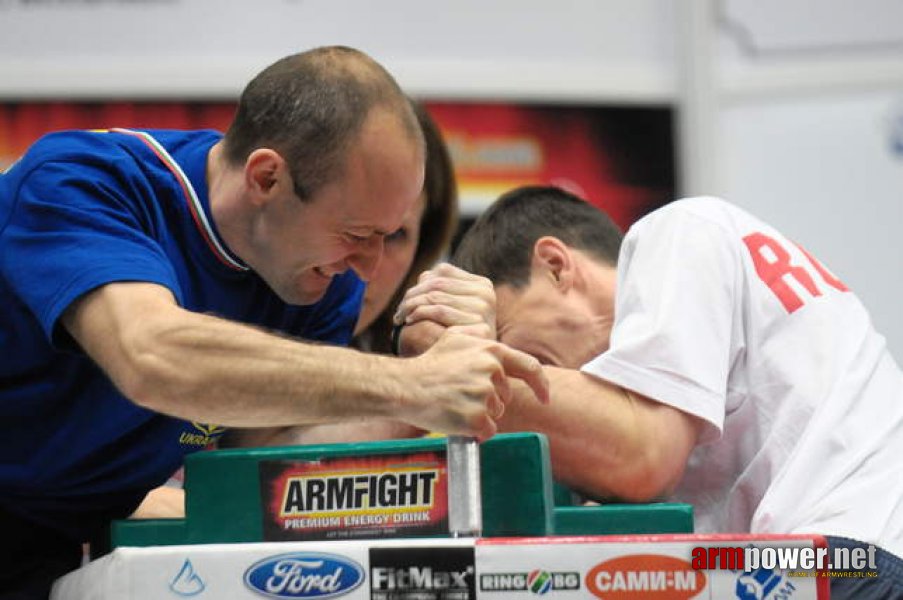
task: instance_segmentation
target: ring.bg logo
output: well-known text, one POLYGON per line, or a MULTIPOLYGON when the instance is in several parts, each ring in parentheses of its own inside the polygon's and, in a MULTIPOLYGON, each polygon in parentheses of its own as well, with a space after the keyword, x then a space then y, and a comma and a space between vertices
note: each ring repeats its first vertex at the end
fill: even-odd
POLYGON ((580 574, 576 572, 551 572, 539 569, 535 569, 529 572, 495 573, 485 573, 480 575, 479 579, 481 592, 529 591, 535 594, 542 595, 552 590, 559 591, 572 591, 580 589, 580 574))

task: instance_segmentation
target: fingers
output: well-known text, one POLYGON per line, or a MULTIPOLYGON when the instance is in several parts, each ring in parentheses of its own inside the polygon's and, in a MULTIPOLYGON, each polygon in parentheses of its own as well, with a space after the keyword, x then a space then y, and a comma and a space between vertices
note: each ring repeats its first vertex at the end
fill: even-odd
MULTIPOLYGON (((407 290, 393 318, 396 324, 412 322, 411 315, 420 307, 434 305, 447 306, 459 312, 452 313, 460 318, 464 314, 474 315, 478 318, 494 323, 495 315, 495 293, 491 282, 486 278, 474 275, 446 263, 421 274, 418 283, 407 290)), ((424 318, 422 311, 416 318, 424 318)), ((457 321, 447 325, 459 324, 457 321)))
POLYGON ((405 320, 405 325, 411 325, 425 321, 430 321, 447 328, 459 328, 468 327, 481 331, 480 337, 484 337, 495 340, 495 330, 484 317, 474 311, 463 310, 448 305, 438 304, 421 304, 409 312, 405 320))
POLYGON ((528 385, 542 404, 548 404, 550 400, 549 382, 538 360, 527 354, 502 344, 498 344, 498 356, 505 372, 508 376, 520 379, 528 385))
POLYGON ((454 278, 464 280, 481 280, 485 278, 465 270, 446 262, 438 264, 433 268, 422 273, 418 279, 418 283, 434 277, 443 277, 454 278))
POLYGON ((399 312, 406 316, 421 306, 440 305, 447 306, 463 312, 479 313, 481 317, 483 313, 494 312, 495 302, 494 294, 461 293, 445 290, 436 290, 431 287, 422 289, 418 293, 416 285, 410 289, 402 301, 399 312))
POLYGON ((494 289, 491 282, 487 278, 473 276, 475 279, 464 279, 452 277, 432 276, 421 281, 407 290, 405 295, 405 299, 433 292, 443 292, 449 296, 471 296, 482 297, 488 300, 494 298, 494 289))
POLYGON ((497 433, 498 428, 494 420, 485 414, 474 424, 474 429, 473 436, 480 442, 486 441, 497 433))
POLYGON ((504 372, 498 371, 492 375, 492 382, 496 392, 490 396, 487 402, 487 409, 491 418, 498 420, 504 413, 506 405, 511 402, 512 397, 512 393, 509 382, 504 372))
POLYGON ((419 383, 412 388, 417 391, 411 423, 447 433, 474 436, 480 439, 491 437, 497 430, 497 421, 504 415, 515 394, 510 377, 523 380, 541 403, 549 402, 549 383, 538 360, 493 340, 482 339, 447 330, 429 350, 407 364, 416 369, 416 374, 408 380, 419 383))

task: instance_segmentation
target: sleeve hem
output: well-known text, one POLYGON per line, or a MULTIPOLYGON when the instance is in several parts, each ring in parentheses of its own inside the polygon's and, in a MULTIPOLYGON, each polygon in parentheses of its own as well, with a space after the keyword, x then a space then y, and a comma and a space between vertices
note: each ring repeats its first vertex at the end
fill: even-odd
POLYGON ((585 373, 600 378, 647 397, 651 399, 702 419, 706 425, 700 437, 699 443, 709 443, 718 440, 722 433, 724 414, 719 408, 724 406, 725 400, 714 392, 676 380, 665 372, 642 368, 603 354, 582 366, 580 370, 585 373))
POLYGON ((74 278, 56 294, 56 299, 48 305, 48 309, 39 318, 41 325, 47 338, 54 347, 60 348, 62 340, 58 326, 60 318, 65 310, 81 297, 98 288, 111 283, 132 281, 158 284, 170 289, 178 299, 180 295, 178 289, 172 280, 158 273, 148 272, 142 274, 132 270, 127 273, 118 273, 114 271, 100 274, 92 273, 74 278))

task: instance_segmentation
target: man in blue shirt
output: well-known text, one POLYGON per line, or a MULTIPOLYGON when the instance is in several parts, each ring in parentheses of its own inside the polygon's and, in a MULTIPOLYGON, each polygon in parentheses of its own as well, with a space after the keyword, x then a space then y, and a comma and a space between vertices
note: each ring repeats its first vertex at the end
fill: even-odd
POLYGON ((392 418, 431 430, 488 438, 510 393, 504 375, 524 378, 544 400, 548 392, 537 360, 496 343, 451 333, 421 358, 406 359, 364 354, 335 346, 349 342, 359 310, 364 283, 380 259, 384 237, 398 229, 423 187, 423 138, 409 103, 390 75, 368 56, 351 49, 331 46, 283 58, 260 73, 243 91, 236 116, 225 136, 213 131, 133 131, 62 132, 43 137, 0 180, 0 530, 14 555, 0 559, 0 597, 44 597, 54 577, 78 565, 81 543, 102 533, 111 519, 128 516, 148 491, 164 482, 187 454, 211 443, 229 426, 272 426, 367 418, 392 418))

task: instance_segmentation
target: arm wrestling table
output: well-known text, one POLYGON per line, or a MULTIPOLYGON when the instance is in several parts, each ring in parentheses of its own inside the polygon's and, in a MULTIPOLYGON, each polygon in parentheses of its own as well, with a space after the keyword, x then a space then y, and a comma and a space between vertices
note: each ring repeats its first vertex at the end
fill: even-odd
POLYGON ((693 568, 694 553, 709 549, 763 546, 824 547, 824 539, 812 536, 694 535, 691 506, 679 504, 568 506, 569 495, 552 481, 547 441, 541 434, 500 434, 479 446, 482 496, 482 538, 456 538, 449 535, 448 470, 445 439, 440 438, 349 444, 214 451, 195 454, 186 459, 186 519, 115 522, 111 531, 113 552, 56 581, 52 600, 88 600, 186 598, 214 599, 327 598, 383 600, 458 600, 520 598, 549 594, 576 599, 704 598, 777 599, 827 598, 827 581, 814 572, 806 576, 775 568, 693 568))

